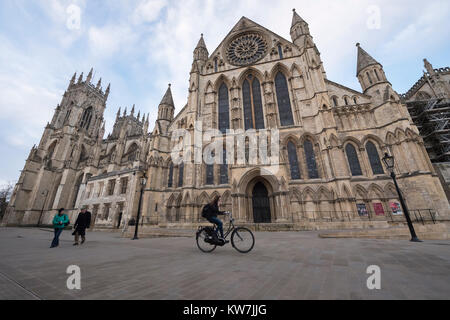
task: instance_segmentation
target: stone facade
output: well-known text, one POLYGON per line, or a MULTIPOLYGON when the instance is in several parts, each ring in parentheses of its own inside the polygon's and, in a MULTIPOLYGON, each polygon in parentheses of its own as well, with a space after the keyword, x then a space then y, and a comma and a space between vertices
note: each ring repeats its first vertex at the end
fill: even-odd
MULTIPOLYGON (((108 95, 90 84, 90 79, 76 83, 73 79, 53 120, 47 127, 39 147, 33 149, 13 195, 6 224, 36 224, 42 209, 47 223, 58 206, 73 209, 86 205, 95 213, 97 224, 115 227, 137 215, 140 192, 140 178, 145 174, 148 178, 144 191, 142 205, 143 224, 162 226, 196 224, 201 222, 200 209, 216 195, 222 196, 222 208, 232 211, 238 222, 249 223, 309 224, 333 219, 357 221, 366 217, 362 213, 366 211, 375 219, 388 220, 392 205, 398 202, 394 186, 381 159, 386 152, 395 155, 398 179, 410 209, 433 209, 439 216, 449 217, 449 204, 417 129, 413 123, 406 107, 387 79, 382 66, 358 45, 357 75, 362 87, 362 93, 328 80, 320 55, 305 21, 294 11, 290 42, 243 16, 213 53, 209 54, 202 36, 195 50, 189 81, 189 94, 186 106, 176 115, 170 87, 159 105, 158 116, 153 132, 148 135, 148 119, 141 121, 132 114, 128 116, 118 114, 113 133, 103 140, 102 117, 108 95), (173 161, 172 152, 181 141, 195 150, 196 135, 203 137, 209 129, 245 130, 249 128, 279 130, 279 170, 245 162, 209 165, 195 162, 192 153, 183 164, 173 161), (83 130, 83 114, 91 105, 94 109, 91 126, 83 130), (43 203, 42 190, 50 190, 51 200, 43 203), (174 135, 181 128, 187 133, 181 137, 174 135), (128 181, 128 187, 122 190, 123 181, 128 181), (203 124, 200 131, 197 126, 199 121, 203 124)), ((225 138, 218 134, 212 140, 223 144, 225 138)), ((227 157, 244 157, 227 149, 227 157)), ((240 140, 240 134, 235 134, 231 139, 240 140)))

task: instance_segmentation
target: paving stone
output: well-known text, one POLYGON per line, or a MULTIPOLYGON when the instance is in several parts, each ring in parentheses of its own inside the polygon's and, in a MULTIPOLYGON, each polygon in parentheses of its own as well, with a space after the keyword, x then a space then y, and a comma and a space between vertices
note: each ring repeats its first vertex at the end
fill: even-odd
POLYGON ((88 242, 82 247, 73 247, 70 234, 63 233, 60 247, 53 251, 47 247, 52 234, 38 229, 23 229, 7 228, 0 231, 0 299, 170 299, 337 299, 448 299, 450 295, 450 241, 428 241, 416 245, 404 240, 320 239, 317 232, 301 232, 255 233, 257 245, 251 253, 244 255, 237 252, 230 246, 216 249, 211 255, 199 252, 192 238, 157 238, 132 241, 118 237, 115 233, 89 232, 88 242), (366 284, 369 275, 365 272, 370 265, 377 265, 381 267, 382 290, 368 290, 366 284), (66 272, 68 265, 78 265, 81 269, 81 290, 68 290, 66 286, 68 276, 66 272))

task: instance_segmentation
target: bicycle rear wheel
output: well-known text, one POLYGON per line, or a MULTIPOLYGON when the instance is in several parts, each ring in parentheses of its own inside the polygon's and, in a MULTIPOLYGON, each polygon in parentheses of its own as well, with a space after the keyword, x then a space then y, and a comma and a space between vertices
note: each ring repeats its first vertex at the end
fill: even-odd
POLYGON ((197 245, 200 250, 205 253, 210 253, 215 250, 217 246, 206 242, 206 238, 208 237, 208 234, 205 229, 203 229, 198 232, 197 231, 196 239, 197 245))
POLYGON ((253 234, 249 229, 241 227, 239 227, 234 230, 231 237, 231 242, 233 246, 238 252, 242 253, 246 253, 250 252, 253 248, 255 243, 255 239, 253 234))

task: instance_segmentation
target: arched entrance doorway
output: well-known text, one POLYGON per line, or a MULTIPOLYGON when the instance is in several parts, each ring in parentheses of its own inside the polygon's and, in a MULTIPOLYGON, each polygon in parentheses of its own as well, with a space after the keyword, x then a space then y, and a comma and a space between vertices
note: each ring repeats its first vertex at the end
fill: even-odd
POLYGON ((238 219, 251 223, 271 223, 277 221, 282 217, 281 213, 283 209, 276 203, 280 203, 280 194, 279 189, 280 184, 276 176, 269 171, 262 168, 253 168, 243 175, 239 183, 233 191, 236 195, 233 199, 233 211, 238 213, 238 219))
POLYGON ((269 194, 267 189, 265 185, 261 182, 257 182, 253 188, 252 197, 253 211, 254 223, 271 223, 271 215, 269 198, 269 194))

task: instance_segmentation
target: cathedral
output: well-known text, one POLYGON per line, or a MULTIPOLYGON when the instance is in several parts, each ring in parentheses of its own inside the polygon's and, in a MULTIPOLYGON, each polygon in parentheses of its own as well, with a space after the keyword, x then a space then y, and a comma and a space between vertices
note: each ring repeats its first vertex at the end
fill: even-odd
POLYGON ((428 209, 443 217, 449 217, 449 203, 419 133, 406 107, 388 80, 381 64, 357 44, 356 75, 361 85, 361 93, 328 79, 320 54, 306 22, 294 11, 289 41, 243 16, 214 51, 210 54, 202 35, 194 51, 189 81, 189 92, 187 104, 176 115, 170 84, 159 105, 157 118, 153 131, 149 132, 149 116, 132 109, 119 110, 112 132, 105 137, 104 113, 110 89, 102 90, 101 78, 96 86, 92 84, 92 69, 86 78, 74 75, 51 121, 46 127, 39 145, 32 148, 12 196, 3 225, 36 225, 49 224, 57 208, 66 208, 73 218, 80 208, 87 207, 93 214, 93 221, 97 227, 120 228, 136 219, 140 211, 140 222, 145 226, 176 227, 193 227, 203 222, 200 209, 217 195, 221 196, 222 209, 232 211, 237 223, 264 225, 307 225, 311 228, 327 222, 389 221, 395 215, 402 215, 396 190, 382 159, 386 152, 394 156, 398 181, 410 210, 428 209), (276 165, 248 160, 261 157, 253 143, 253 136, 263 145, 277 146, 269 152, 276 165), (215 162, 196 161, 208 152, 215 162), (243 149, 229 147, 239 140, 243 149), (211 152, 208 144, 223 147, 211 152), (181 161, 174 159, 174 154, 183 157, 181 161))

